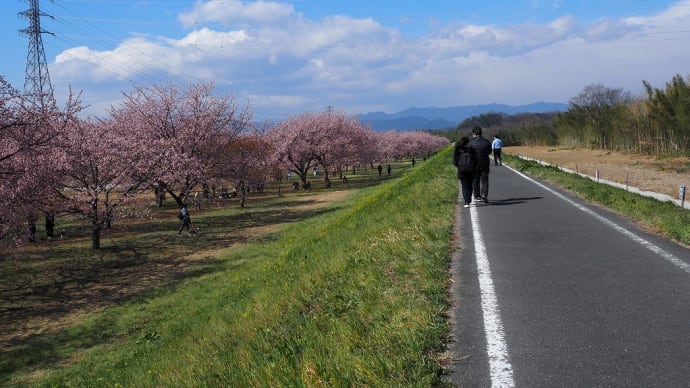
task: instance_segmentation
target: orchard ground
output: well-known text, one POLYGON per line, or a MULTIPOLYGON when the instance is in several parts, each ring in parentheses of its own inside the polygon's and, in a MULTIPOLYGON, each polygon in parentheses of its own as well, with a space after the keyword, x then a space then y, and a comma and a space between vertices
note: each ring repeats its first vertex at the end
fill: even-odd
MULTIPOLYGON (((0 348, 10 349, 34 337, 52 333, 80 321, 84 315, 147 292, 167 283, 184 278, 200 271, 212 270, 214 258, 218 252, 244 242, 257 240, 276 230, 283 224, 316 214, 328 204, 349 195, 349 189, 334 184, 333 189, 294 193, 283 183, 283 189, 289 202, 285 211, 277 212, 268 218, 252 213, 252 206, 260 206, 260 198, 276 197, 276 192, 253 195, 249 201, 256 201, 247 211, 239 212, 233 225, 214 228, 211 220, 202 226, 201 236, 177 238, 177 210, 169 200, 169 207, 157 214, 157 224, 145 226, 135 223, 118 224, 104 238, 105 248, 100 251, 88 251, 88 232, 84 229, 84 237, 50 241, 43 239, 35 244, 26 244, 19 247, 0 246, 0 267, 3 283, 0 287, 0 348), (151 242, 157 245, 156 255, 147 255, 151 242), (137 233, 149 234, 142 242, 137 237, 137 233)), ((690 158, 659 158, 602 151, 562 149, 555 147, 506 147, 504 152, 533 158, 591 175, 600 170, 600 178, 623 183, 642 189, 677 197, 679 185, 690 185, 690 158)), ((233 202, 223 203, 211 201, 205 204, 201 212, 207 212, 207 219, 213 220, 214 209, 224 205, 238 206, 233 202)), ((192 210, 193 219, 201 213, 192 210)))
POLYGON ((243 211, 239 210, 239 198, 205 201, 200 212, 190 206, 193 228, 200 228, 199 236, 178 236, 177 206, 168 198, 166 209, 156 212, 154 220, 117 223, 103 235, 104 248, 99 251, 90 251, 88 229, 84 228, 80 236, 71 236, 49 240, 41 237, 37 243, 25 243, 18 246, 0 245, 0 270, 3 280, 0 289, 0 348, 8 350, 34 337, 53 333, 79 322, 84 315, 118 303, 166 284, 209 269, 220 252, 247 241, 254 241, 273 232, 282 225, 316 214, 330 203, 348 195, 348 191, 334 186, 334 190, 291 193, 284 182, 282 189, 286 195, 285 210, 269 218, 254 213, 261 202, 277 197, 277 192, 250 194, 248 208, 243 211), (233 225, 220 227, 221 221, 215 222, 213 213, 221 207, 237 208, 238 214, 232 218, 233 225), (156 244, 156 250, 152 256, 149 244, 156 244), (148 234, 137 242, 137 233, 148 234), (205 214, 204 221, 196 222, 201 214, 205 214))

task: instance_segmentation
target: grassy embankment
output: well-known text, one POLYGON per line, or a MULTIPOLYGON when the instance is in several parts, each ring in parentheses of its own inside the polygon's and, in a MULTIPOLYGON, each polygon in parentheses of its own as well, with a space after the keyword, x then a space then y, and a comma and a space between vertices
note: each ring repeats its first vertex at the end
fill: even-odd
MULTIPOLYGON (((449 148, 413 168, 395 168, 394 178, 377 180, 374 171, 363 172, 348 184, 353 188, 361 178, 361 186, 320 210, 289 217, 285 210, 310 194, 300 192, 256 202, 246 210, 222 207, 194 214, 193 222, 207 226, 199 237, 177 240, 170 231, 174 224, 142 223, 132 226, 128 235, 118 240, 105 240, 111 246, 102 252, 89 252, 87 239, 78 247, 55 246, 38 255, 53 255, 46 260, 97 269, 92 260, 116 268, 122 260, 144 264, 163 259, 175 260, 203 249, 210 254, 179 276, 170 278, 154 289, 144 290, 95 312, 84 313, 77 322, 55 332, 24 339, 2 353, 0 364, 0 385, 89 386, 428 386, 441 384, 442 369, 437 358, 447 337, 447 287, 452 215, 458 193, 449 148), (261 238, 239 237, 243 225, 263 230, 261 238), (271 219, 288 221, 270 228, 271 219)), ((36 267, 23 270, 41 271, 46 265, 38 262, 36 267)), ((7 262, 0 269, 8 275, 7 262)))
POLYGON ((640 223, 653 231, 686 245, 690 245, 690 211, 684 210, 670 202, 664 202, 604 184, 597 183, 590 179, 573 174, 566 173, 553 166, 544 166, 536 162, 523 160, 511 155, 505 155, 504 161, 511 166, 531 176, 546 180, 573 192, 588 200, 602 205, 628 217, 640 223))

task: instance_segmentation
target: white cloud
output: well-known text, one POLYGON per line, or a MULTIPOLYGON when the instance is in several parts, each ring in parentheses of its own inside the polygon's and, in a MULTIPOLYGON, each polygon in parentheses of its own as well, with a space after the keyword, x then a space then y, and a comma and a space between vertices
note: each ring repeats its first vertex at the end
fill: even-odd
POLYGON ((683 0, 677 2, 669 7, 668 9, 651 18, 651 21, 661 24, 686 25, 687 27, 687 21, 690 16, 690 0, 683 0))
MULTIPOLYGON (((584 25, 572 16, 565 15, 543 23, 535 22, 503 26, 451 23, 426 36, 415 38, 403 38, 399 30, 384 26, 369 18, 360 19, 339 15, 311 21, 295 11, 291 5, 266 1, 250 2, 214 0, 196 3, 191 11, 178 16, 185 26, 197 26, 179 39, 168 37, 137 37, 126 40, 111 51, 98 51, 83 47, 66 50, 56 58, 50 72, 59 85, 83 85, 85 102, 93 89, 101 103, 105 99, 104 84, 112 88, 113 102, 134 84, 162 83, 168 80, 182 82, 215 81, 221 93, 231 92, 250 100, 261 114, 281 116, 290 111, 323 109, 327 106, 362 113, 375 110, 396 111, 412 106, 446 106, 489 103, 525 104, 537 101, 566 101, 591 83, 597 82, 638 92, 643 79, 661 85, 677 73, 687 72, 690 53, 682 48, 690 37, 685 26, 690 25, 690 0, 681 1, 657 15, 628 17, 619 19, 603 18, 584 25), (208 23, 223 23, 226 27, 213 27, 208 23), (242 28, 231 28, 232 24, 243 24, 242 28)), ((548 6, 558 8, 558 0, 548 6)))
POLYGON ((292 5, 268 1, 263 1, 245 2, 237 0, 212 0, 205 2, 197 1, 191 11, 179 15, 179 19, 185 27, 193 27, 208 23, 217 22, 226 25, 242 25, 246 24, 257 25, 266 25, 283 21, 295 13, 292 5))
POLYGON ((186 46, 195 46, 207 49, 214 49, 237 44, 246 41, 248 38, 247 34, 242 30, 236 31, 224 32, 214 31, 207 28, 203 28, 192 32, 185 37, 179 40, 168 39, 168 42, 173 46, 183 47, 186 46))

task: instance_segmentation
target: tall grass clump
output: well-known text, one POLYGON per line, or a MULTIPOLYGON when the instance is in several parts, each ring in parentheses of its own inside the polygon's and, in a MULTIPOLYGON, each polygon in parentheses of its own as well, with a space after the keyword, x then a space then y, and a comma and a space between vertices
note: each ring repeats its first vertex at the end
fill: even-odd
POLYGON ((118 386, 129 387, 180 386, 430 386, 443 384, 438 356, 447 337, 447 288, 452 216, 457 196, 457 182, 450 160, 452 151, 449 147, 398 177, 375 186, 366 187, 319 215, 287 225, 269 237, 224 250, 217 269, 88 317, 83 323, 58 334, 64 338, 105 336, 101 341, 85 341, 65 368, 45 372, 38 386, 118 386))
POLYGON ((690 212, 681 208, 670 202, 665 202, 601 183, 596 182, 588 178, 564 172, 553 166, 544 166, 536 162, 524 160, 514 156, 506 155, 506 162, 518 170, 539 178, 547 180, 575 193, 590 201, 595 202, 626 216, 667 237, 684 244, 690 244, 690 212))

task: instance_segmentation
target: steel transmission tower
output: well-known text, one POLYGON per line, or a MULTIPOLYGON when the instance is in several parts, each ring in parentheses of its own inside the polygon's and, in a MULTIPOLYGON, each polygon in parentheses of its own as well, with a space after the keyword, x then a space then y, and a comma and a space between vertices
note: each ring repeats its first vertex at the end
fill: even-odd
POLYGON ((26 64, 24 91, 25 95, 31 99, 36 106, 45 109, 49 109, 53 106, 55 102, 42 40, 42 34, 55 34, 41 29, 40 22, 41 16, 51 16, 40 12, 39 7, 39 0, 22 0, 29 3, 30 9, 19 13, 20 16, 26 18, 29 22, 29 27, 21 30, 20 33, 27 35, 29 39, 26 64))

